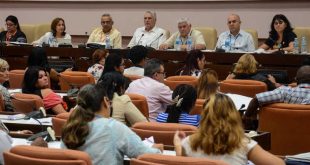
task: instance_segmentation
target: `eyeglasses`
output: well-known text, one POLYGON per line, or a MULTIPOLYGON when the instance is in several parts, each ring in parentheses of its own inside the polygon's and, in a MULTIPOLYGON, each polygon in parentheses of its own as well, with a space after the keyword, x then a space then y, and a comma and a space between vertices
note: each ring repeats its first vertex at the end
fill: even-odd
POLYGON ((7 68, 0 68, 0 72, 10 71, 9 70, 8 66, 7 68))
POLYGON ((283 21, 276 21, 275 20, 274 25, 276 25, 280 24, 280 25, 284 23, 283 21))

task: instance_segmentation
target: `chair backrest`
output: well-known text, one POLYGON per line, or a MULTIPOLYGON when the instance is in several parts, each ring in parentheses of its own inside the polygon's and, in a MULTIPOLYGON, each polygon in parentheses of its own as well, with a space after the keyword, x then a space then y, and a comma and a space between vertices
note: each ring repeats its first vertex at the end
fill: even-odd
POLYGON ((205 99, 197 99, 194 107, 190 112, 191 115, 201 115, 201 113, 203 110, 203 104, 205 103, 205 99))
POLYGON ((95 84, 95 81, 94 76, 87 72, 73 71, 66 71, 61 73, 60 74, 60 79, 59 77, 60 86, 62 91, 66 91, 72 88, 73 87, 77 87, 79 88, 87 84, 95 84))
POLYGON ((69 117, 70 113, 63 113, 59 114, 55 117, 52 118, 52 122, 53 128, 55 132, 55 135, 60 137, 62 132, 62 129, 66 122, 69 117))
POLYGON ((130 75, 124 74, 124 76, 128 78, 132 81, 143 78, 142 76, 134 75, 130 75))
POLYGON ((164 30, 167 38, 166 38, 167 40, 170 36, 170 31, 165 29, 164 30))
POLYGON ((211 27, 196 27, 193 29, 195 29, 201 32, 202 33, 206 44, 206 48, 210 50, 214 50, 216 45, 217 39, 217 32, 215 28, 211 27))
POLYGON ((24 32, 25 36, 26 34, 27 41, 28 43, 32 43, 35 39, 34 37, 35 31, 36 26, 33 24, 22 24, 21 26, 20 24, 21 31, 24 32))
POLYGON ((252 36, 254 43, 255 49, 259 48, 258 47, 258 34, 256 29, 252 29, 248 28, 249 29, 244 29, 244 31, 245 31, 252 35, 252 36))
POLYGON ((173 138, 176 131, 179 130, 185 132, 187 136, 193 134, 197 129, 198 128, 190 125, 189 125, 174 123, 166 123, 148 122, 138 122, 133 125, 131 129, 142 139, 148 138, 152 136, 154 137, 155 144, 156 143, 161 143, 165 145, 173 145, 173 138))
POLYGON ((144 154, 139 156, 138 155, 138 160, 146 161, 147 162, 158 163, 166 165, 180 165, 178 164, 187 165, 229 165, 223 161, 219 160, 212 160, 205 158, 186 157, 182 156, 163 155, 161 154, 144 154))
POLYGON ((9 73, 9 78, 10 88, 15 89, 22 88, 22 83, 24 78, 25 70, 10 70, 9 73))
POLYGON ((177 86, 181 84, 185 84, 192 85, 194 87, 196 87, 198 82, 198 79, 197 78, 192 76, 188 76, 184 75, 185 76, 171 76, 166 78, 164 82, 171 90, 174 90, 177 86))
POLYGON ((163 165, 165 164, 154 163, 146 161, 133 158, 130 160, 130 165, 163 165))
POLYGON ((301 47, 301 39, 302 37, 306 37, 307 43, 307 49, 309 52, 310 48, 310 27, 295 27, 293 31, 294 31, 294 32, 297 36, 299 43, 299 51, 301 47))
POLYGON ((126 93, 126 96, 127 94, 130 98, 132 102, 140 111, 148 120, 149 117, 149 113, 148 104, 145 96, 137 94, 131 93, 126 93))
POLYGON ((16 112, 27 113, 32 112, 34 109, 37 110, 41 107, 44 107, 44 104, 42 99, 40 96, 32 94, 16 93, 12 96, 13 98, 11 99, 12 103, 12 104, 16 112))
POLYGON ((73 150, 59 149, 55 149, 42 147, 30 146, 21 145, 11 148, 9 152, 5 152, 3 153, 4 159, 4 163, 7 165, 15 165, 19 164, 28 165, 43 165, 41 164, 48 165, 90 165, 92 164, 90 156, 86 153, 81 151, 73 150))
POLYGON ((310 105, 289 104, 281 103, 276 103, 265 106, 260 110, 259 115, 259 122, 258 131, 271 132, 271 148, 270 152, 274 154, 281 155, 292 155, 296 154, 310 151, 310 131, 309 127, 310 123, 310 105))
POLYGON ((267 85, 263 82, 258 81, 254 80, 247 80, 231 79, 227 79, 229 80, 225 80, 220 83, 220 91, 224 93, 228 93, 239 94, 245 96, 251 97, 255 97, 256 94, 259 93, 267 91, 267 85))
POLYGON ((34 40, 37 40, 47 32, 50 32, 51 30, 51 24, 47 23, 43 23, 41 24, 37 24, 35 29, 34 32, 34 40))

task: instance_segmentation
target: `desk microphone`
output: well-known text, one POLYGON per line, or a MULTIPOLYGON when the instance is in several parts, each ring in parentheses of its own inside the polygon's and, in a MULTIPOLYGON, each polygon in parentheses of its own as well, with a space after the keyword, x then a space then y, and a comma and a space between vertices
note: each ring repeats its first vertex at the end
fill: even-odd
POLYGON ((244 107, 245 109, 245 104, 242 104, 240 108, 237 110, 239 111, 243 109, 244 107))
POLYGON ((139 45, 139 43, 144 35, 144 33, 143 33, 135 46, 139 45))
POLYGON ((151 47, 151 46, 155 41, 159 40, 159 38, 163 36, 163 33, 161 33, 157 38, 150 43, 149 47, 151 47))

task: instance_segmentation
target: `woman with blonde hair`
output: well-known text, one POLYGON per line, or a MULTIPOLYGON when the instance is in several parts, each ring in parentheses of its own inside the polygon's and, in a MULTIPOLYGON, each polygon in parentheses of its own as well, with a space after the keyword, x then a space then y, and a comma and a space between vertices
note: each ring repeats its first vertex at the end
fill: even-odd
POLYGON ((9 65, 7 61, 0 58, 0 94, 1 94, 4 101, 4 110, 7 111, 13 111, 14 109, 11 101, 9 92, 8 92, 6 84, 8 84, 9 76, 9 65))
POLYGON ((197 91, 198 100, 199 99, 209 99, 210 96, 216 93, 217 93, 218 89, 218 77, 217 72, 211 69, 204 69, 201 74, 198 80, 197 91))
POLYGON ((266 84, 269 91, 274 90, 275 88, 280 86, 281 85, 277 83, 275 79, 272 75, 268 75, 268 77, 265 76, 257 72, 259 70, 257 69, 258 63, 255 58, 252 54, 245 54, 241 56, 238 61, 235 65, 233 69, 233 73, 229 74, 226 79, 236 79, 255 80, 260 81, 265 83, 266 84))
POLYGON ((284 161, 280 159, 264 150, 253 140, 246 136, 242 127, 241 118, 232 100, 226 95, 218 93, 211 97, 202 114, 198 131, 192 135, 185 137, 185 132, 177 132, 174 139, 174 142, 177 155, 180 155, 196 157, 203 157, 211 159, 221 160, 232 165, 243 165, 247 164, 248 160, 252 161, 255 165, 284 165, 284 161))

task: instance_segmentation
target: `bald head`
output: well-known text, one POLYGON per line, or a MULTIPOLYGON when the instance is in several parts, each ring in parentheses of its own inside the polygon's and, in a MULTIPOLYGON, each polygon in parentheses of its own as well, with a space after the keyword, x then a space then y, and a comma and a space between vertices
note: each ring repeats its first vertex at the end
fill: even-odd
POLYGON ((239 33, 240 29, 241 21, 239 15, 235 14, 232 14, 228 16, 227 23, 229 29, 231 34, 236 35, 239 33))
POLYGON ((296 77, 297 81, 297 84, 306 83, 310 83, 310 66, 308 65, 304 66, 302 66, 302 67, 298 69, 296 77))

